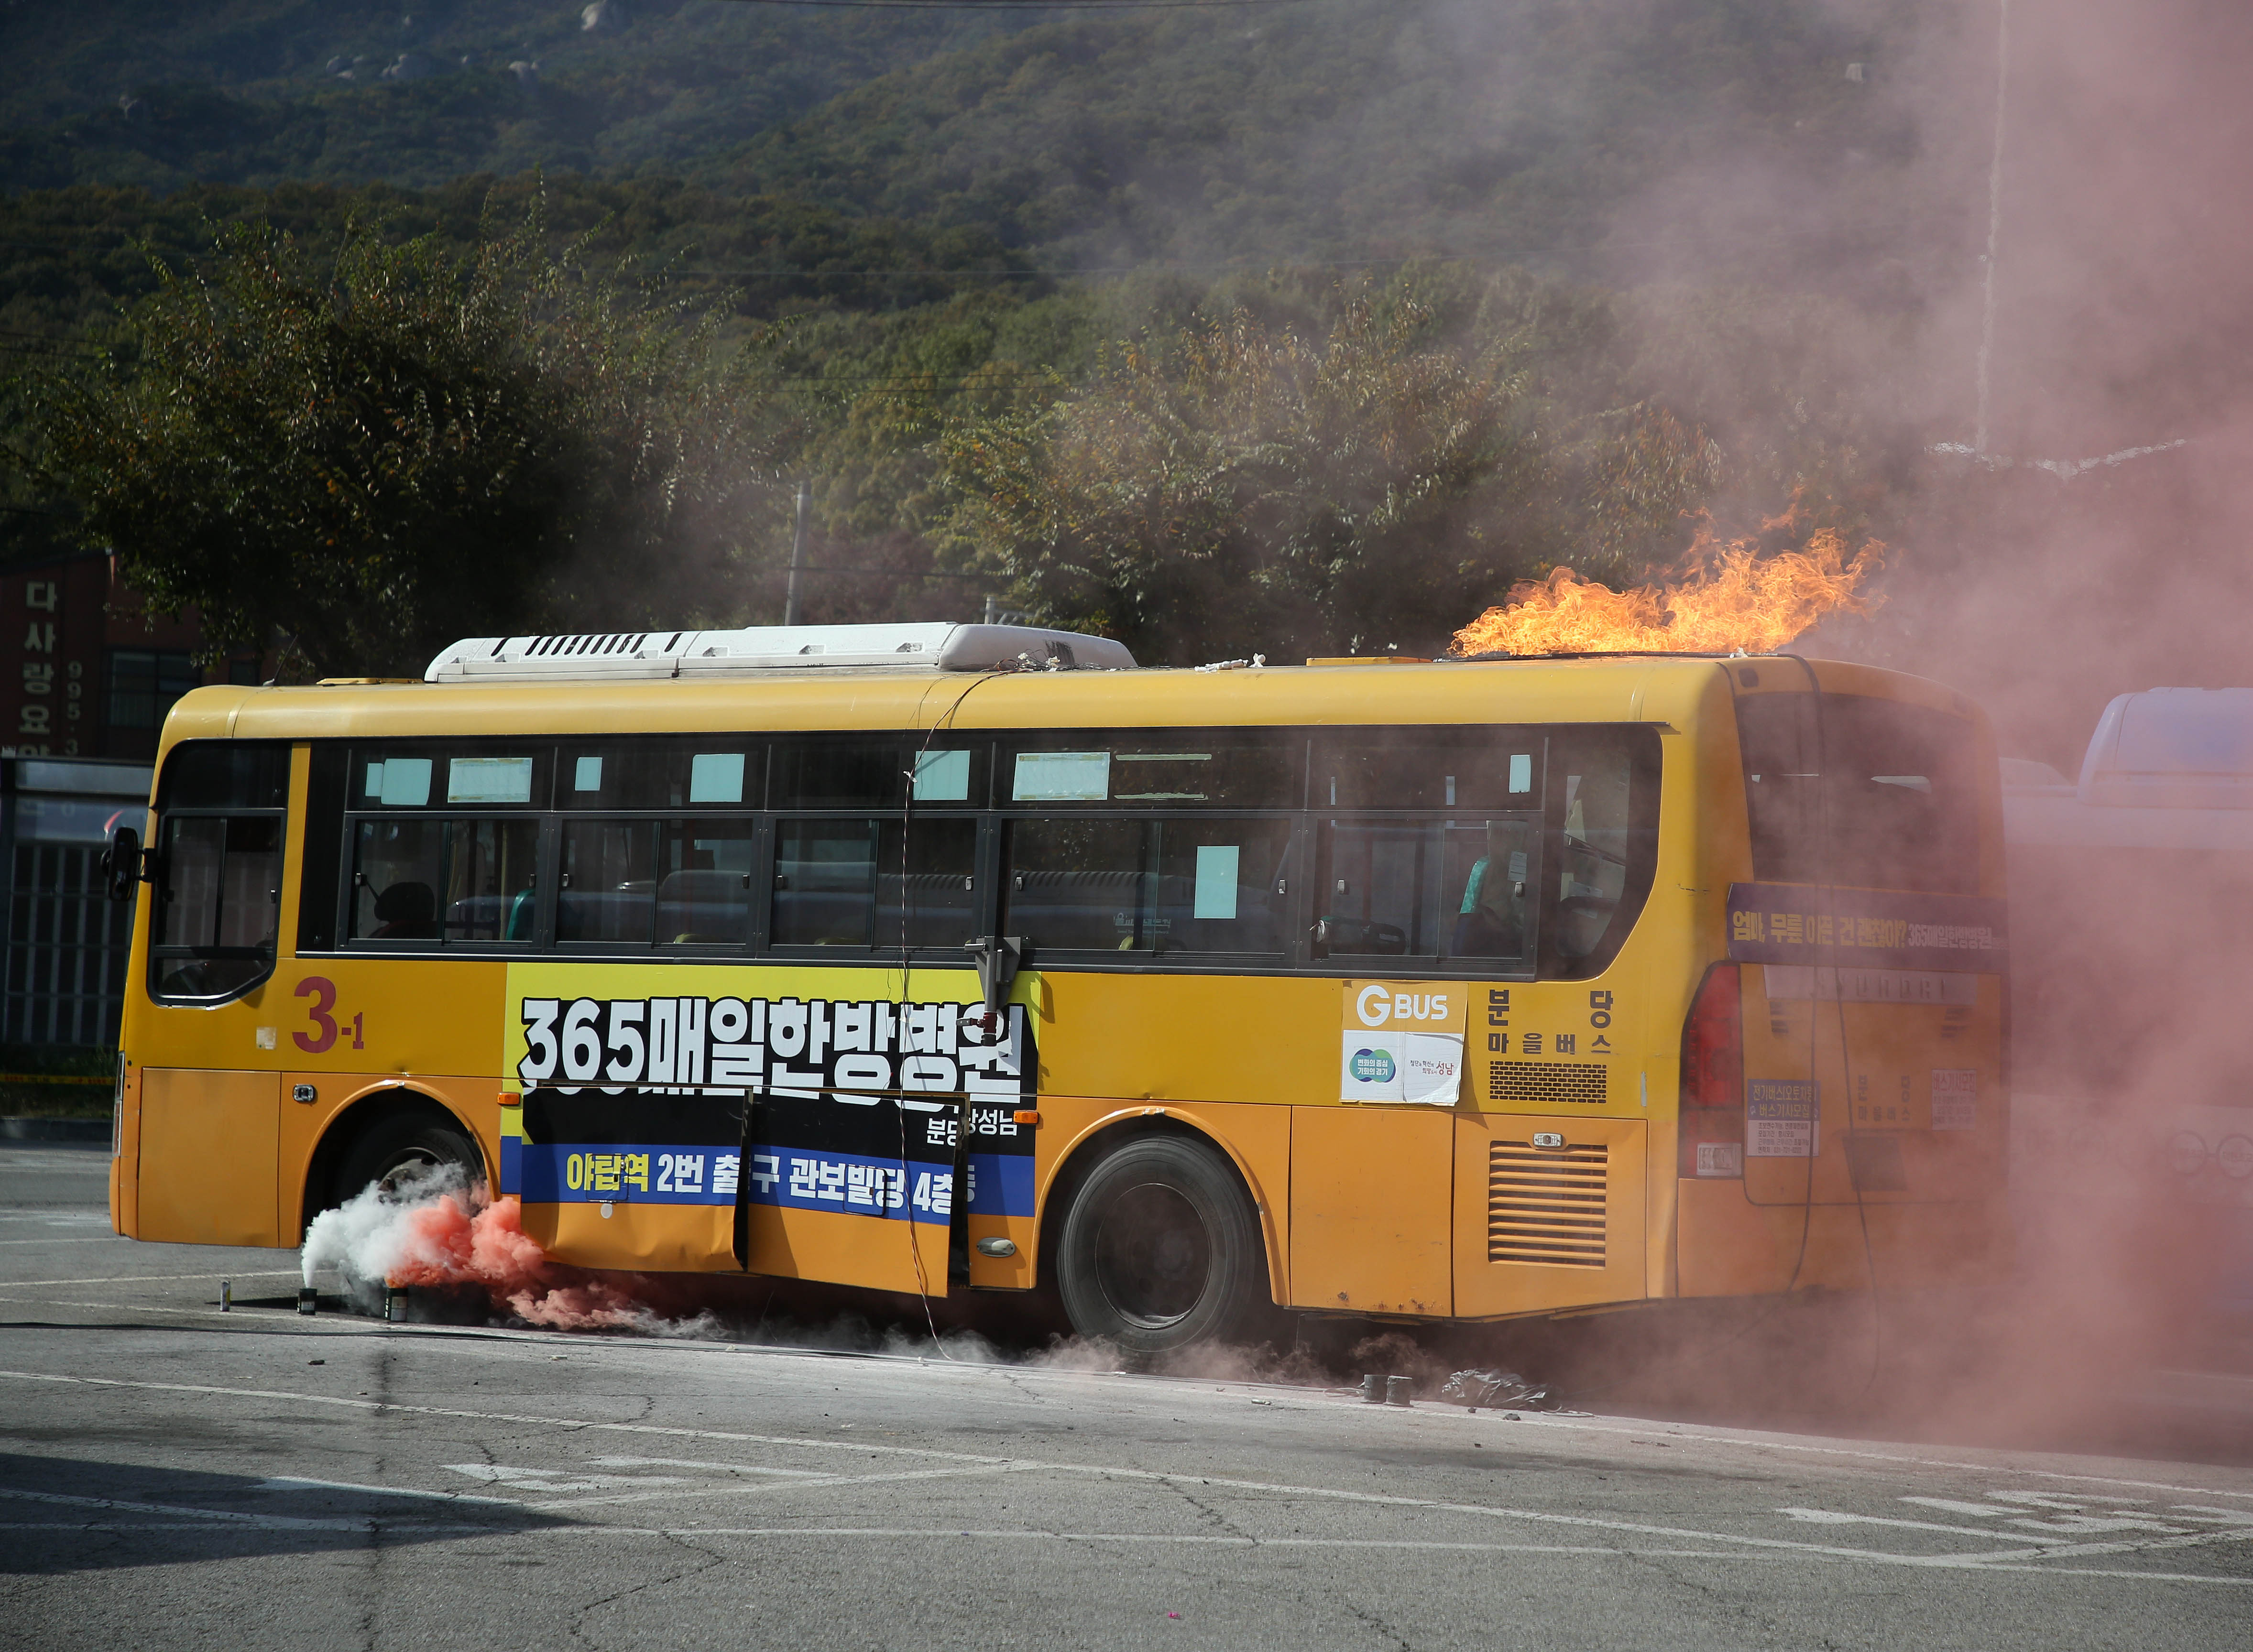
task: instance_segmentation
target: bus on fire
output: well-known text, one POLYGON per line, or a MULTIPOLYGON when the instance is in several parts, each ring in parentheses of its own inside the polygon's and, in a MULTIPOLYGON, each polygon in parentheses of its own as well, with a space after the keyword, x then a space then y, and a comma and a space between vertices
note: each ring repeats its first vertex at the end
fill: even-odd
POLYGON ((2005 923, 1997 763, 1983 715, 1947 688, 1882 670, 1787 658, 1623 657, 1141 671, 1115 642, 1030 628, 906 625, 470 640, 445 651, 420 681, 198 689, 167 721, 146 845, 122 833, 111 857, 120 895, 145 880, 123 1035, 111 1204, 119 1232, 153 1240, 289 1246, 319 1211, 413 1161, 453 1162, 489 1183, 554 1258, 594 1269, 778 1276, 896 1292, 1047 1292, 1078 1330, 1144 1356, 1238 1333, 1272 1313, 1480 1321, 1663 1299, 1937 1284, 2005 1263, 2005 923))

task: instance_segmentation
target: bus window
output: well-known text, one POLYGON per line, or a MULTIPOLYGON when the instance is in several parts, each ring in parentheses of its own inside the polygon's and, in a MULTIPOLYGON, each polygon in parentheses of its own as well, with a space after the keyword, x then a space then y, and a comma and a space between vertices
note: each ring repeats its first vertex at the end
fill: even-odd
POLYGON ((1598 973, 1615 952, 1643 907, 1655 872, 1658 797, 1657 736, 1646 729, 1580 729, 1560 735, 1552 758, 1555 787, 1550 812, 1560 858, 1545 918, 1553 973, 1569 979, 1598 973))
POLYGON ((288 743, 281 742, 197 741, 178 744, 166 760, 156 801, 158 811, 205 811, 281 810, 286 806, 289 755, 288 743))
POLYGON ((1452 821, 1441 825, 1442 893, 1461 890, 1447 951, 1455 957, 1519 958, 1531 953, 1530 895, 1537 827, 1530 818, 1476 823, 1452 821))
POLYGON ((1080 819, 1015 820, 1008 829, 1005 927, 1043 948, 1084 951, 1276 954, 1283 950, 1283 892, 1292 826, 1280 819, 1165 820, 1080 819))
POLYGON ((1741 697, 1737 708, 1755 878, 1761 881, 1963 894, 1977 893, 1979 869, 1977 746, 1972 722, 1929 708, 1858 694, 1769 693, 1741 697))
POLYGON ((764 791, 764 749, 720 735, 692 741, 568 742, 558 753, 554 806, 564 811, 673 809, 699 805, 757 807, 764 791))
POLYGON ((1524 729, 1472 726, 1457 730, 1357 728, 1332 734, 1317 743, 1315 807, 1364 810, 1532 809, 1539 806, 1545 743, 1539 734, 1524 729))
POLYGON ((1336 821, 1325 823, 1325 869, 1317 890, 1319 917, 1313 938, 1317 954, 1336 957, 1381 955, 1518 960, 1531 957, 1533 925, 1531 897, 1538 854, 1538 818, 1527 815, 1482 819, 1336 821))
POLYGON ((889 812, 902 807, 910 775, 914 776, 913 801, 917 807, 952 805, 978 806, 985 801, 986 746, 909 743, 896 736, 856 739, 827 736, 784 742, 777 747, 772 806, 777 810, 865 808, 889 812))
POLYGON ((974 882, 976 822, 963 819, 915 821, 903 861, 900 820, 862 819, 785 821, 778 826, 771 938, 775 944, 866 948, 908 946, 958 949, 974 936, 976 916, 974 882))
POLYGON ((608 943, 645 946, 652 941, 657 886, 655 849, 657 823, 651 821, 568 820, 562 827, 555 936, 560 943, 608 943))
POLYGON ((157 787, 158 852, 150 951, 151 991, 157 999, 205 1000, 237 995, 266 978, 273 967, 278 924, 282 850, 289 756, 286 742, 199 741, 179 744, 168 756, 157 787))
POLYGON ((1019 737, 1019 749, 1009 760, 1008 798, 1014 803, 1035 805, 1112 803, 1157 808, 1295 809, 1301 806, 1303 737, 1287 731, 1200 729, 1064 731, 1019 737))
POLYGON ((354 833, 351 937, 354 939, 431 943, 530 942, 534 935, 534 882, 539 826, 534 819, 394 818, 359 820, 354 833))
POLYGON ((549 756, 546 748, 385 746, 356 747, 352 765, 352 808, 357 811, 396 811, 454 805, 480 807, 542 807, 547 799, 546 770, 549 756))
POLYGON ((1317 894, 1322 916, 1315 927, 1316 948, 1331 955, 1435 955, 1440 950, 1440 917, 1444 900, 1433 833, 1425 822, 1329 823, 1326 830, 1326 869, 1317 894))
POLYGON ((917 819, 908 836, 904 862, 902 852, 902 823, 896 819, 882 822, 878 836, 878 868, 875 944, 880 947, 907 945, 952 950, 975 938, 980 902, 973 881, 978 825, 972 819, 917 819))
POLYGON ((159 964, 158 996, 205 998, 246 989, 271 968, 277 923, 282 825, 278 817, 173 817, 164 825, 157 928, 153 941, 159 964))
POLYGON ((755 842, 754 827, 750 820, 688 820, 668 821, 662 825, 659 853, 657 889, 657 939, 662 944, 743 944, 750 938, 755 842))

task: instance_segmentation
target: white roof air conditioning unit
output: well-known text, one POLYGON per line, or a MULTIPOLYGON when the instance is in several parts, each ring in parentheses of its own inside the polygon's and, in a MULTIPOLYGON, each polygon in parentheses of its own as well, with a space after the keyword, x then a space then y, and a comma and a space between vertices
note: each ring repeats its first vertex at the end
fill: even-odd
POLYGON ((1135 662, 1125 645, 1107 638, 1036 626, 920 624, 742 628, 737 630, 470 638, 442 651, 425 673, 427 682, 666 679, 850 668, 978 672, 1018 668, 1134 669, 1135 662))

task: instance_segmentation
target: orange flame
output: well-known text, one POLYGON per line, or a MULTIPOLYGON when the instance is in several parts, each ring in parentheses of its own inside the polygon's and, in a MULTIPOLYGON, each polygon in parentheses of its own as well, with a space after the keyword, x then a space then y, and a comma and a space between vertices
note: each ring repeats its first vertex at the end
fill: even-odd
POLYGON ((1510 592, 1505 605, 1489 609, 1455 635, 1451 652, 1460 655, 1495 652, 1524 655, 1630 651, 1696 653, 1768 653, 1788 645, 1824 617, 1838 610, 1866 614, 1880 601, 1859 596, 1856 589, 1882 565, 1885 546, 1873 540, 1848 558, 1843 537, 1827 527, 1811 534, 1803 547, 1761 558, 1752 539, 1719 543, 1702 526, 1674 582, 1618 591, 1558 567, 1543 581, 1520 583, 1510 592))

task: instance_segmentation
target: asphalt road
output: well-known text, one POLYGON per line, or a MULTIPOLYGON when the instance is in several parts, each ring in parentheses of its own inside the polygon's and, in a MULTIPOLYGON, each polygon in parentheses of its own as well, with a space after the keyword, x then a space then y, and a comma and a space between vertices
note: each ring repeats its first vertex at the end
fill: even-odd
POLYGON ((2236 1464, 1781 1432, 1662 1418, 1366 1407, 1342 1388, 1113 1374, 1032 1359, 999 1363, 722 1342, 404 1327, 290 1311, 289 1255, 136 1244, 107 1232, 101 1151, 10 1143, 0 1150, 0 1644, 33 1647, 1370 1647, 2244 1648, 2253 1622, 2253 1469, 2236 1464), (220 1278, 234 1281, 237 1307, 218 1311, 220 1278))

